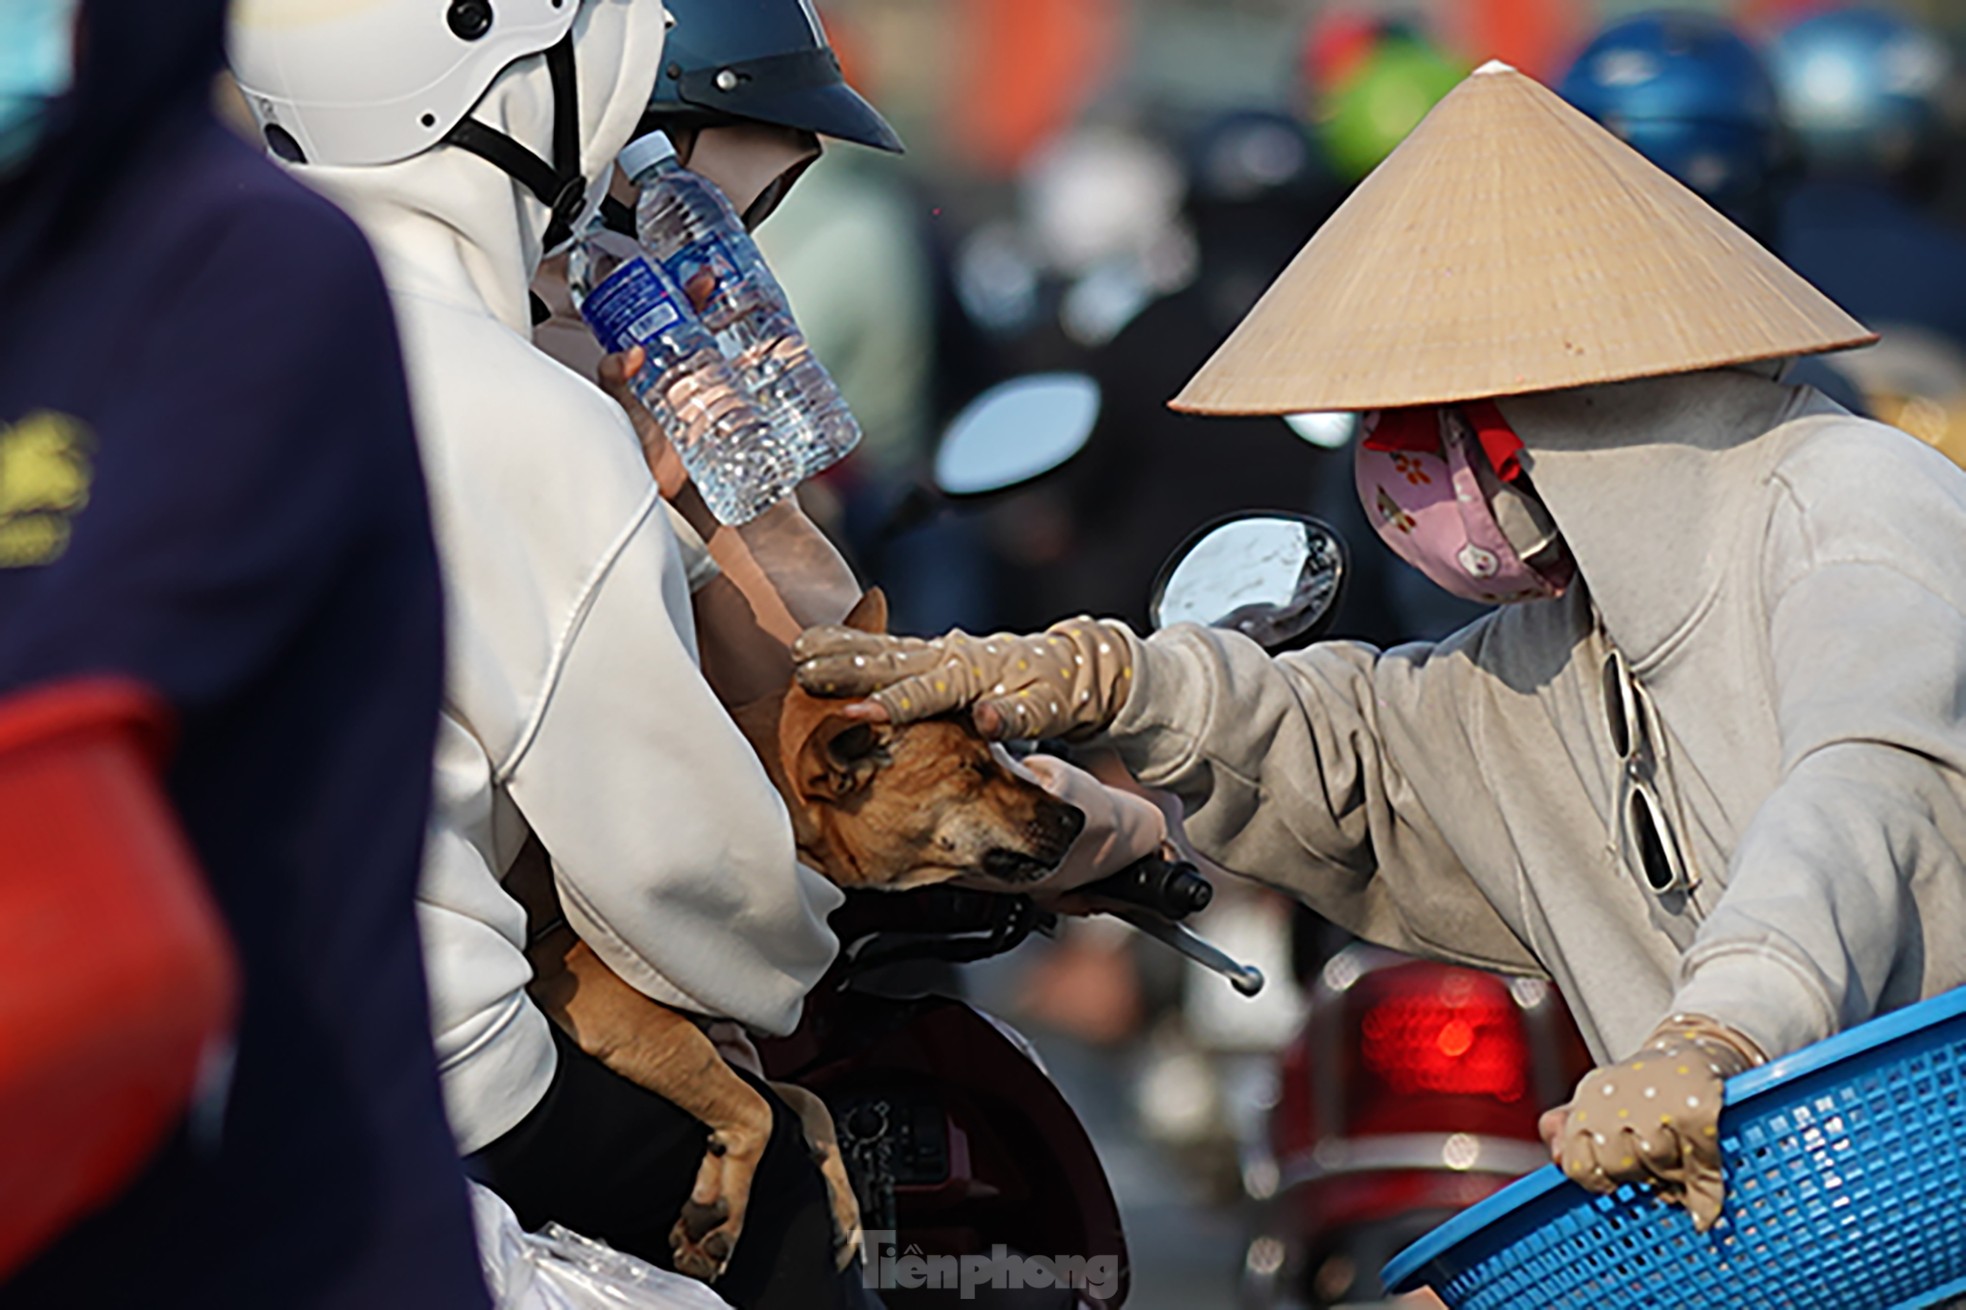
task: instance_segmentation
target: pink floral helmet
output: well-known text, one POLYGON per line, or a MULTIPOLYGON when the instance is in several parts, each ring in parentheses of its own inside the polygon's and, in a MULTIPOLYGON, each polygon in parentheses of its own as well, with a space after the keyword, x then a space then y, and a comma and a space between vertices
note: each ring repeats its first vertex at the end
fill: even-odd
POLYGON ((1454 406, 1423 406, 1366 413, 1355 463, 1358 492, 1372 524, 1391 549, 1449 592, 1487 604, 1549 598, 1561 595, 1575 574, 1566 552, 1541 570, 1523 561, 1502 530, 1474 462, 1483 461, 1501 483, 1514 483, 1523 476, 1519 457, 1523 444, 1491 401, 1473 401, 1454 406))

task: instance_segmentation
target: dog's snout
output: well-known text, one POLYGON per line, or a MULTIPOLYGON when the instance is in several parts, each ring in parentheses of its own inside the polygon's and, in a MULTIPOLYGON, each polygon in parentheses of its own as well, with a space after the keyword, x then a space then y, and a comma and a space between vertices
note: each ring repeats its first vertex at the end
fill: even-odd
POLYGON ((988 876, 1002 881, 1027 882, 1042 878, 1063 860, 1086 824, 1084 814, 1074 806, 1046 797, 1037 805, 1030 820, 1024 824, 1017 845, 993 847, 984 854, 981 861, 982 871, 988 876))

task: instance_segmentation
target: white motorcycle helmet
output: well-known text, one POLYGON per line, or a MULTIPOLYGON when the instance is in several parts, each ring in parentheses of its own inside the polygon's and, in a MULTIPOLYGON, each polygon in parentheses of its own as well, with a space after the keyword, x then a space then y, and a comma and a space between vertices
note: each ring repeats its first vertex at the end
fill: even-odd
POLYGON ((572 28, 583 0, 234 0, 228 41, 230 66, 273 154, 291 163, 363 166, 392 163, 446 142, 478 155, 516 179, 553 212, 546 240, 549 249, 567 238, 588 191, 581 169, 572 28), (510 63, 545 51, 555 99, 552 162, 468 115, 493 81, 510 63))

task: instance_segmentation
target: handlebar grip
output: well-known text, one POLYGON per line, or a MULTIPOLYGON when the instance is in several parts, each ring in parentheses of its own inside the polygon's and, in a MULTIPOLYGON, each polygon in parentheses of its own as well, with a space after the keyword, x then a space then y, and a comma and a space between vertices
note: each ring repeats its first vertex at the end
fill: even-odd
POLYGON ((1137 907, 1172 921, 1178 921, 1207 907, 1213 897, 1213 886, 1190 862, 1151 855, 1114 874, 1078 888, 1078 894, 1137 907))

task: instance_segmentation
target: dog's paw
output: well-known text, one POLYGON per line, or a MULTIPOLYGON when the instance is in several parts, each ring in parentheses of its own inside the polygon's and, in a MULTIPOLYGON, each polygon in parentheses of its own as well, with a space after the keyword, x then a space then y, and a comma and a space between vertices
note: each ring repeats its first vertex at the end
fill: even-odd
POLYGON ((714 1282, 727 1266, 741 1226, 729 1224, 729 1206, 720 1198, 714 1205, 703 1206, 693 1201, 686 1203, 671 1235, 671 1247, 676 1271, 708 1283, 714 1282))
POLYGON ((763 1137, 739 1139, 737 1133, 712 1132, 694 1189, 671 1232, 670 1247, 677 1271, 710 1284, 725 1271, 742 1231, 752 1180, 763 1150, 763 1137))
POLYGON ((845 1270, 862 1248, 863 1240, 859 1206, 842 1158, 836 1147, 828 1146, 814 1148, 813 1156, 828 1184, 836 1244, 836 1269, 845 1270))
POLYGON ((836 1243, 837 1268, 844 1270, 862 1247, 862 1238, 859 1205, 837 1143, 837 1134, 831 1114, 824 1101, 813 1092, 793 1084, 773 1082, 772 1088, 800 1119, 813 1162, 818 1166, 827 1184, 836 1243))

